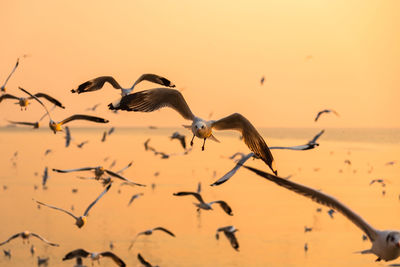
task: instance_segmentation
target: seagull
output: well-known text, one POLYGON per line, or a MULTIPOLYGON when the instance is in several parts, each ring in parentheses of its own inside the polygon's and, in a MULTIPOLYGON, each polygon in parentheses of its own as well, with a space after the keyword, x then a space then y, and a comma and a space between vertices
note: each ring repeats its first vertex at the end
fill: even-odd
POLYGON ((133 201, 141 196, 145 195, 142 193, 137 193, 139 194, 134 194, 131 198, 128 204, 129 207, 133 201))
POLYGON ((45 167, 44 172, 42 178, 42 186, 44 190, 46 188, 46 184, 49 177, 48 174, 48 167, 45 167))
POLYGON ((221 130, 236 130, 240 132, 244 138, 244 141, 249 148, 270 167, 272 171, 276 174, 277 172, 274 167, 274 159, 267 145, 262 137, 251 123, 245 117, 238 113, 235 113, 219 120, 214 120, 206 121, 194 115, 190 109, 181 93, 177 90, 165 88, 156 88, 135 93, 122 97, 118 103, 111 103, 107 106, 112 110, 116 109, 119 110, 147 112, 151 112, 164 107, 169 107, 174 109, 182 115, 185 119, 193 121, 191 125, 183 126, 192 130, 193 136, 190 144, 193 145, 193 140, 195 136, 204 140, 202 150, 204 150, 205 142, 207 138, 219 142, 212 133, 212 129, 221 130))
POLYGON ((157 265, 155 266, 146 261, 141 255, 139 252, 137 256, 138 258, 138 259, 142 265, 144 265, 146 267, 160 267, 157 265))
POLYGON ((60 208, 46 204, 42 202, 35 200, 38 204, 46 206, 53 209, 61 211, 71 216, 76 220, 75 224, 80 228, 83 227, 87 220, 87 217, 91 208, 92 208, 105 193, 107 193, 111 186, 111 184, 109 184, 106 188, 96 199, 96 200, 91 203, 87 208, 83 215, 78 217, 73 214, 70 212, 61 208, 60 208))
POLYGON ((78 114, 73 115, 59 122, 57 122, 53 121, 48 110, 44 104, 35 96, 30 93, 24 89, 20 87, 18 88, 23 91, 29 95, 41 104, 45 110, 49 119, 49 126, 52 131, 53 131, 55 135, 57 131, 62 131, 62 125, 74 120, 86 120, 95 122, 100 123, 108 123, 109 121, 105 119, 98 117, 86 115, 78 114))
POLYGON ((65 129, 65 138, 66 144, 65 142, 65 147, 69 147, 71 140, 71 135, 70 130, 68 126, 66 126, 65 129))
POLYGON ((264 83, 265 81, 265 76, 262 76, 260 80, 261 87, 264 83))
POLYGON ((121 96, 129 95, 133 90, 136 85, 145 80, 165 86, 170 87, 176 87, 173 83, 167 79, 161 76, 154 74, 143 74, 138 78, 130 88, 122 88, 116 80, 111 76, 103 76, 95 78, 86 82, 82 84, 76 89, 71 90, 72 93, 76 93, 80 94, 81 93, 94 91, 99 90, 103 87, 106 82, 110 84, 116 89, 121 89, 121 96))
POLYGON ((36 93, 35 95, 28 97, 17 97, 13 95, 9 94, 4 94, 1 96, 0 97, 0 102, 1 104, 2 100, 9 99, 14 99, 19 101, 16 104, 20 105, 21 109, 21 111, 24 107, 26 111, 28 104, 29 106, 29 100, 35 98, 44 98, 55 105, 61 108, 65 109, 65 107, 59 101, 52 97, 46 94, 42 93, 36 93))
POLYGON ((149 229, 142 232, 139 232, 136 236, 134 240, 133 239, 128 249, 129 250, 131 249, 134 243, 140 235, 150 235, 154 232, 152 231, 161 231, 173 237, 175 237, 175 235, 170 231, 165 228, 161 227, 154 227, 156 228, 149 229))
POLYGON ((304 226, 304 233, 310 232, 314 229, 311 227, 304 226))
POLYGON ((312 140, 311 140, 306 144, 297 146, 287 147, 277 147, 279 146, 274 147, 270 147, 271 151, 273 149, 281 149, 298 150, 307 150, 315 148, 317 146, 319 146, 319 143, 316 142, 320 136, 324 133, 325 130, 321 130, 317 135, 316 134, 312 140))
POLYGON ((38 266, 45 265, 43 266, 48 266, 49 257, 45 258, 40 258, 39 256, 37 257, 38 261, 38 266))
POLYGON ((97 104, 96 104, 93 106, 86 109, 86 111, 96 111, 97 107, 101 104, 99 103, 97 104))
POLYGON ((341 213, 350 220, 366 234, 372 243, 372 248, 359 252, 363 254, 374 254, 378 257, 376 261, 386 260, 387 261, 394 260, 400 256, 400 231, 386 230, 383 231, 375 229, 357 214, 333 197, 311 188, 264 172, 248 166, 244 166, 244 167, 269 180, 279 185, 306 197, 310 198, 318 203, 334 209, 341 213))
MULTIPOLYGON (((8 120, 9 123, 16 125, 25 125, 32 126, 34 130, 39 128, 41 124, 40 123, 47 115, 47 111, 38 121, 34 122, 26 122, 16 121, 12 121, 8 120)), ((55 105, 49 110, 51 111, 57 106, 55 105)))
POLYGON ((84 141, 78 144, 77 145, 78 148, 81 148, 90 141, 87 140, 85 141, 84 141))
POLYGON ((36 250, 33 244, 30 249, 30 252, 33 257, 34 255, 36 250))
POLYGON ((107 131, 104 131, 103 134, 101 141, 101 142, 105 142, 106 140, 107 135, 107 131))
POLYGON ((202 197, 199 193, 193 192, 179 192, 172 194, 175 196, 182 196, 191 195, 195 197, 199 202, 200 203, 195 203, 193 204, 199 208, 197 210, 203 209, 206 210, 212 210, 212 206, 211 205, 216 203, 220 205, 221 207, 228 215, 233 216, 231 207, 224 201, 221 200, 209 202, 209 203, 204 202, 203 198, 202 197))
POLYGON ((186 149, 186 136, 184 135, 182 135, 178 132, 174 132, 170 138, 171 140, 175 139, 179 140, 183 148, 186 149))
POLYGON ((235 226, 224 226, 226 227, 221 227, 217 229, 216 234, 215 236, 218 241, 219 239, 219 232, 223 232, 227 238, 230 242, 232 247, 236 250, 239 251, 239 244, 235 236, 235 232, 239 230, 234 227, 235 226))
POLYGON ((386 185, 385 181, 382 179, 373 179, 370 183, 369 185, 371 185, 375 183, 376 181, 376 183, 380 183, 382 186, 383 187, 387 186, 386 185))
POLYGON ((4 256, 9 258, 10 260, 11 258, 11 250, 10 249, 8 250, 4 250, 3 248, 4 256))
MULTIPOLYGON (((93 170, 95 175, 94 179, 99 181, 101 177, 102 179, 105 184, 107 184, 112 181, 109 179, 102 178, 103 175, 106 173, 111 176, 119 179, 137 186, 147 186, 143 184, 136 183, 122 176, 117 173, 100 166, 97 167, 86 167, 74 169, 61 170, 59 169, 51 169, 54 171, 62 173, 76 172, 79 171, 86 171, 93 170)), ((130 167, 129 163, 128 166, 119 171, 120 172, 124 170, 129 167, 130 167)))
POLYGON ((82 249, 77 249, 68 253, 64 256, 63 261, 68 260, 75 258, 80 258, 84 257, 85 258, 90 257, 93 261, 95 260, 99 261, 100 259, 104 257, 108 257, 112 259, 117 265, 121 267, 125 267, 126 265, 123 260, 113 253, 108 251, 99 253, 93 252, 87 252, 86 250, 82 249))
POLYGON ((327 109, 320 111, 315 118, 315 123, 323 113, 331 113, 331 112, 335 114, 335 115, 339 117, 339 115, 335 110, 331 109, 327 109))
POLYGON ((44 238, 39 235, 28 231, 23 231, 25 232, 22 232, 15 234, 9 238, 5 241, 1 242, 0 245, 1 246, 20 236, 21 236, 24 244, 25 239, 26 240, 27 240, 29 244, 29 238, 32 236, 37 238, 51 246, 59 246, 59 244, 53 243, 48 241, 44 238))
POLYGON ((5 87, 8 81, 11 77, 15 71, 19 64, 19 58, 17 58, 17 61, 14 67, 9 75, 2 86, 0 87, 0 91, 3 92, 7 91, 6 90, 6 88, 5 87))

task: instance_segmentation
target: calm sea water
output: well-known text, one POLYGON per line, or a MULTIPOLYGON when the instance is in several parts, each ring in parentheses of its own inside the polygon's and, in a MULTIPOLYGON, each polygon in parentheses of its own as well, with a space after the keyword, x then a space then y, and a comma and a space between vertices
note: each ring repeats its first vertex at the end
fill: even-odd
MULTIPOLYGON (((1 167, 0 180, 0 208, 2 212, 0 223, 0 241, 5 240, 15 233, 27 230, 40 234, 49 240, 61 244, 58 248, 49 247, 32 237, 29 245, 16 238, 1 249, 11 249, 12 259, 0 256, 0 266, 25 266, 36 265, 36 256, 49 257, 49 266, 74 266, 74 262, 61 260, 66 253, 78 248, 99 252, 109 250, 109 242, 113 242, 115 252, 130 266, 141 266, 135 256, 140 252, 149 262, 162 266, 378 266, 386 263, 374 263, 375 256, 355 254, 354 252, 370 248, 370 243, 362 239, 362 231, 337 212, 332 219, 327 213, 328 209, 324 207, 317 213, 318 204, 269 182, 243 169, 226 183, 217 187, 208 186, 235 165, 228 157, 237 152, 248 153, 248 149, 235 132, 215 132, 221 143, 207 141, 205 151, 201 151, 202 140, 195 139, 194 150, 185 156, 177 140, 170 141, 169 136, 176 130, 187 135, 188 143, 191 137, 187 130, 166 128, 152 130, 147 128, 119 128, 104 142, 100 142, 105 128, 88 129, 71 127, 73 142, 69 148, 65 147, 63 133, 55 135, 47 128, 36 130, 17 128, 0 128, 1 167), (115 159, 115 171, 133 161, 133 166, 124 172, 124 176, 136 182, 147 184, 146 188, 123 186, 117 180, 110 190, 92 209, 86 225, 81 230, 75 226, 73 218, 63 213, 43 207, 38 209, 32 198, 70 210, 74 206, 73 213, 80 215, 102 190, 103 186, 94 181, 77 179, 77 175, 90 176, 88 172, 63 174, 50 171, 46 191, 41 186, 44 167, 66 169, 101 165, 108 168, 115 159), (205 201, 224 200, 232 207, 234 216, 228 216, 217 206, 211 211, 203 211, 198 215, 193 204, 194 198, 173 196, 174 191, 195 191, 198 181, 202 183, 202 193, 205 201), (237 236, 241 250, 236 252, 222 234, 220 240, 214 239, 217 227, 232 225, 239 229, 237 236), (175 233, 176 238, 157 232, 150 236, 141 236, 129 252, 128 246, 137 233, 160 225, 175 233), (149 138, 151 146, 162 152, 173 154, 168 160, 144 150, 143 143, 149 138), (128 207, 130 196, 140 192, 145 193, 128 207), (31 243, 37 248, 33 258, 29 251, 31 243), (90 142, 81 149, 75 145, 86 140, 90 142), (304 233, 304 226, 312 227, 313 231, 304 233), (45 156, 47 148, 53 151, 45 156), (303 250, 306 243, 309 251, 303 250)), ((326 129, 316 149, 307 151, 273 151, 280 176, 292 175, 292 180, 323 191, 334 196, 355 211, 377 229, 400 229, 400 181, 400 129, 326 129), (369 185, 371 180, 377 178, 386 179, 386 188, 378 184, 369 185), (395 161, 394 165, 386 165, 391 161, 395 161)), ((302 145, 311 139, 320 129, 267 129, 260 130, 270 146, 302 145)), ((260 160, 250 160, 247 164, 265 170, 269 170, 260 160)), ((113 266, 113 261, 102 258, 100 266, 113 266)), ((86 265, 91 266, 90 260, 85 260, 86 265)))

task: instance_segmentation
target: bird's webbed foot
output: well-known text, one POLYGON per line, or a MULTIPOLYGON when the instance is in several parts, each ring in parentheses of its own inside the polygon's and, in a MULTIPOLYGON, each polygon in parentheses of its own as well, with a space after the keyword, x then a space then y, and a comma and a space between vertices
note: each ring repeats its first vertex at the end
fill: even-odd
POLYGON ((193 146, 193 141, 195 137, 195 136, 194 134, 191 140, 190 145, 193 146))
POLYGON ((203 152, 205 148, 205 146, 206 138, 204 138, 202 149, 203 152))

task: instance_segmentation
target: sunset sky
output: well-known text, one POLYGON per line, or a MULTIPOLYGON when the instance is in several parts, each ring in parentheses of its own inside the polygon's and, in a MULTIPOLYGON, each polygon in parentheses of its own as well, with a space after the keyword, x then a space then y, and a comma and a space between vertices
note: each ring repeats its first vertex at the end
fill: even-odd
MULTIPOLYGON (((182 1, 178 0, 158 1, 1 1, 0 29, 2 40, 0 55, 0 83, 2 84, 14 65, 17 58, 21 58, 20 65, 7 87, 8 93, 20 96, 19 85, 33 92, 46 92, 60 100, 68 108, 53 113, 57 121, 75 113, 84 113, 86 108, 101 102, 97 115, 110 119, 114 126, 178 126, 187 122, 177 113, 167 109, 150 114, 121 112, 117 116, 108 111, 107 104, 119 98, 119 92, 108 85, 103 90, 79 95, 69 92, 80 84, 97 76, 112 75, 124 87, 129 87, 142 73, 155 73, 166 77, 177 85, 194 113, 200 117, 217 119, 235 112, 243 114, 257 127, 400 127, 400 89, 400 1, 322 1, 318 0, 268 1, 182 1), (317 111, 331 107, 339 112, 340 118, 328 113, 315 124, 314 119, 317 111), (266 82, 261 87, 260 80, 264 74, 266 82)), ((8 124, 5 120, 36 120, 44 112, 36 103, 23 112, 8 99, 0 104, 1 126, 8 124)), ((144 82, 134 90, 141 90, 157 87, 144 82)))

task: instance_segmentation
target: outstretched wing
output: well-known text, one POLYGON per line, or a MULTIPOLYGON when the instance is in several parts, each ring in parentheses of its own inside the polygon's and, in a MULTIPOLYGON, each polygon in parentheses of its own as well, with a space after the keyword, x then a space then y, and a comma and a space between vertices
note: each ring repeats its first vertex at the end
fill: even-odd
POLYGON ((169 107, 175 110, 182 115, 185 119, 189 120, 193 120, 195 116, 193 114, 182 95, 179 91, 173 89, 163 88, 158 88, 142 91, 122 97, 119 103, 115 107, 112 103, 108 105, 110 109, 124 110, 129 111, 151 112, 159 109, 165 107, 169 107))
POLYGON ((0 243, 0 247, 1 246, 7 243, 23 234, 22 232, 20 233, 15 234, 6 240, 0 243))
POLYGON ((128 206, 137 198, 143 195, 143 193, 137 193, 139 194, 134 194, 131 198, 128 204, 128 206))
POLYGON ((121 267, 125 267, 126 265, 123 260, 113 253, 108 251, 100 253, 101 256, 106 257, 110 257, 117 265, 121 267))
POLYGON ((106 169, 105 172, 112 176, 127 182, 138 186, 147 186, 142 184, 136 183, 118 174, 106 169))
POLYGON ((224 231, 224 233, 227 238, 230 242, 231 246, 236 250, 240 249, 239 248, 239 244, 236 237, 234 232, 224 231))
POLYGON ((105 193, 107 193, 110 188, 112 184, 111 182, 102 193, 97 197, 95 201, 92 202, 88 207, 84 213, 83 217, 84 216, 88 216, 89 211, 98 201, 105 193))
POLYGON ((280 149, 295 150, 307 150, 315 147, 308 144, 305 145, 294 146, 288 147, 279 147, 281 146, 270 147, 270 150, 276 149, 280 149))
POLYGON ((254 154, 261 158, 270 168, 276 175, 277 172, 274 166, 274 160, 272 155, 267 145, 262 137, 258 132, 254 126, 245 117, 238 113, 233 114, 217 121, 212 121, 212 127, 218 130, 236 130, 241 132, 243 137, 246 144, 254 154))
MULTIPOLYGON (((60 102, 56 99, 44 93, 38 93, 33 96, 36 96, 38 98, 44 97, 42 98, 44 98, 55 105, 61 108, 65 109, 65 108, 62 104, 61 102, 60 102)), ((31 99, 34 97, 30 97, 31 99)))
POLYGON ((5 81, 3 85, 2 87, 1 85, 1 90, 4 91, 4 87, 5 87, 8 81, 11 77, 13 73, 14 73, 17 68, 19 64, 19 58, 17 58, 17 61, 14 67, 9 75, 5 81))
POLYGON ((54 169, 54 168, 51 170, 62 173, 66 173, 80 171, 84 171, 93 170, 97 168, 95 167, 82 167, 84 168, 70 169, 64 170, 58 169, 54 169))
POLYGON ((51 246, 57 246, 58 248, 59 244, 54 243, 50 242, 44 238, 39 235, 35 233, 31 233, 31 235, 37 238, 51 246))
POLYGON ((0 96, 0 102, 1 102, 5 99, 14 99, 19 100, 19 98, 13 95, 9 94, 2 94, 4 95, 0 96))
POLYGON ((35 202, 41 205, 57 210, 61 211, 69 215, 75 219, 76 220, 79 218, 75 216, 75 215, 68 211, 61 208, 60 208, 46 204, 42 202, 35 200, 35 202))
POLYGON ((138 258, 138 259, 140 262, 142 264, 146 267, 154 267, 142 257, 140 253, 139 252, 137 256, 138 258))
POLYGON ((254 156, 254 153, 249 153, 241 158, 237 163, 234 168, 227 173, 211 185, 212 186, 220 185, 220 184, 224 183, 232 177, 237 171, 248 159, 254 156))
POLYGON ((74 120, 86 120, 95 122, 100 123, 108 123, 109 121, 105 119, 99 117, 87 115, 80 114, 76 114, 67 118, 60 122, 60 125, 62 125, 74 120))
POLYGON ((199 202, 204 203, 204 200, 203 200, 201 195, 197 193, 193 192, 179 192, 172 194, 175 196, 182 196, 191 195, 195 197, 199 202))
POLYGON ((174 237, 176 236, 170 231, 165 228, 161 227, 157 227, 152 229, 154 230, 152 231, 158 230, 162 231, 174 237))
POLYGON ((313 139, 308 142, 309 144, 312 143, 310 144, 316 143, 316 142, 319 138, 324 132, 326 130, 322 130, 316 135, 315 135, 313 139))
POLYGON ((37 122, 22 122, 10 121, 8 120, 9 123, 16 124, 25 125, 32 126, 36 126, 37 124, 37 122))
POLYGON ((315 123, 323 113, 328 112, 327 110, 325 110, 318 112, 318 113, 315 118, 315 123))
POLYGON ((41 104, 44 109, 45 109, 46 113, 50 120, 51 118, 50 113, 46 106, 43 103, 39 98, 33 95, 29 92, 21 87, 19 87, 19 89, 27 94, 32 98, 36 100, 39 104, 41 104))
POLYGON ((64 261, 67 260, 79 257, 86 257, 90 255, 90 253, 83 249, 77 249, 75 250, 74 250, 66 254, 62 260, 64 261))
POLYGON ((175 87, 175 86, 171 81, 164 77, 154 74, 143 74, 136 80, 132 87, 133 88, 138 84, 143 81, 148 81, 159 84, 164 86, 171 87, 175 87))
POLYGON ((233 216, 231 207, 224 201, 220 200, 216 201, 213 201, 209 203, 211 205, 215 203, 218 203, 221 207, 228 215, 233 216))
POLYGON ((131 167, 133 163, 133 162, 132 160, 129 164, 116 172, 118 174, 122 173, 127 169, 131 167))
POLYGON ((80 94, 81 93, 99 90, 103 87, 105 82, 107 82, 111 84, 115 89, 121 89, 121 87, 115 79, 111 76, 101 76, 88 81, 82 84, 76 89, 72 89, 71 92, 80 94))
POLYGON ((359 216, 340 202, 334 198, 328 195, 316 190, 288 180, 272 175, 251 167, 245 166, 244 167, 265 178, 277 184, 278 185, 295 192, 299 194, 309 198, 318 203, 334 209, 341 213, 350 220, 358 227, 363 230, 372 242, 376 239, 377 231, 359 216))

